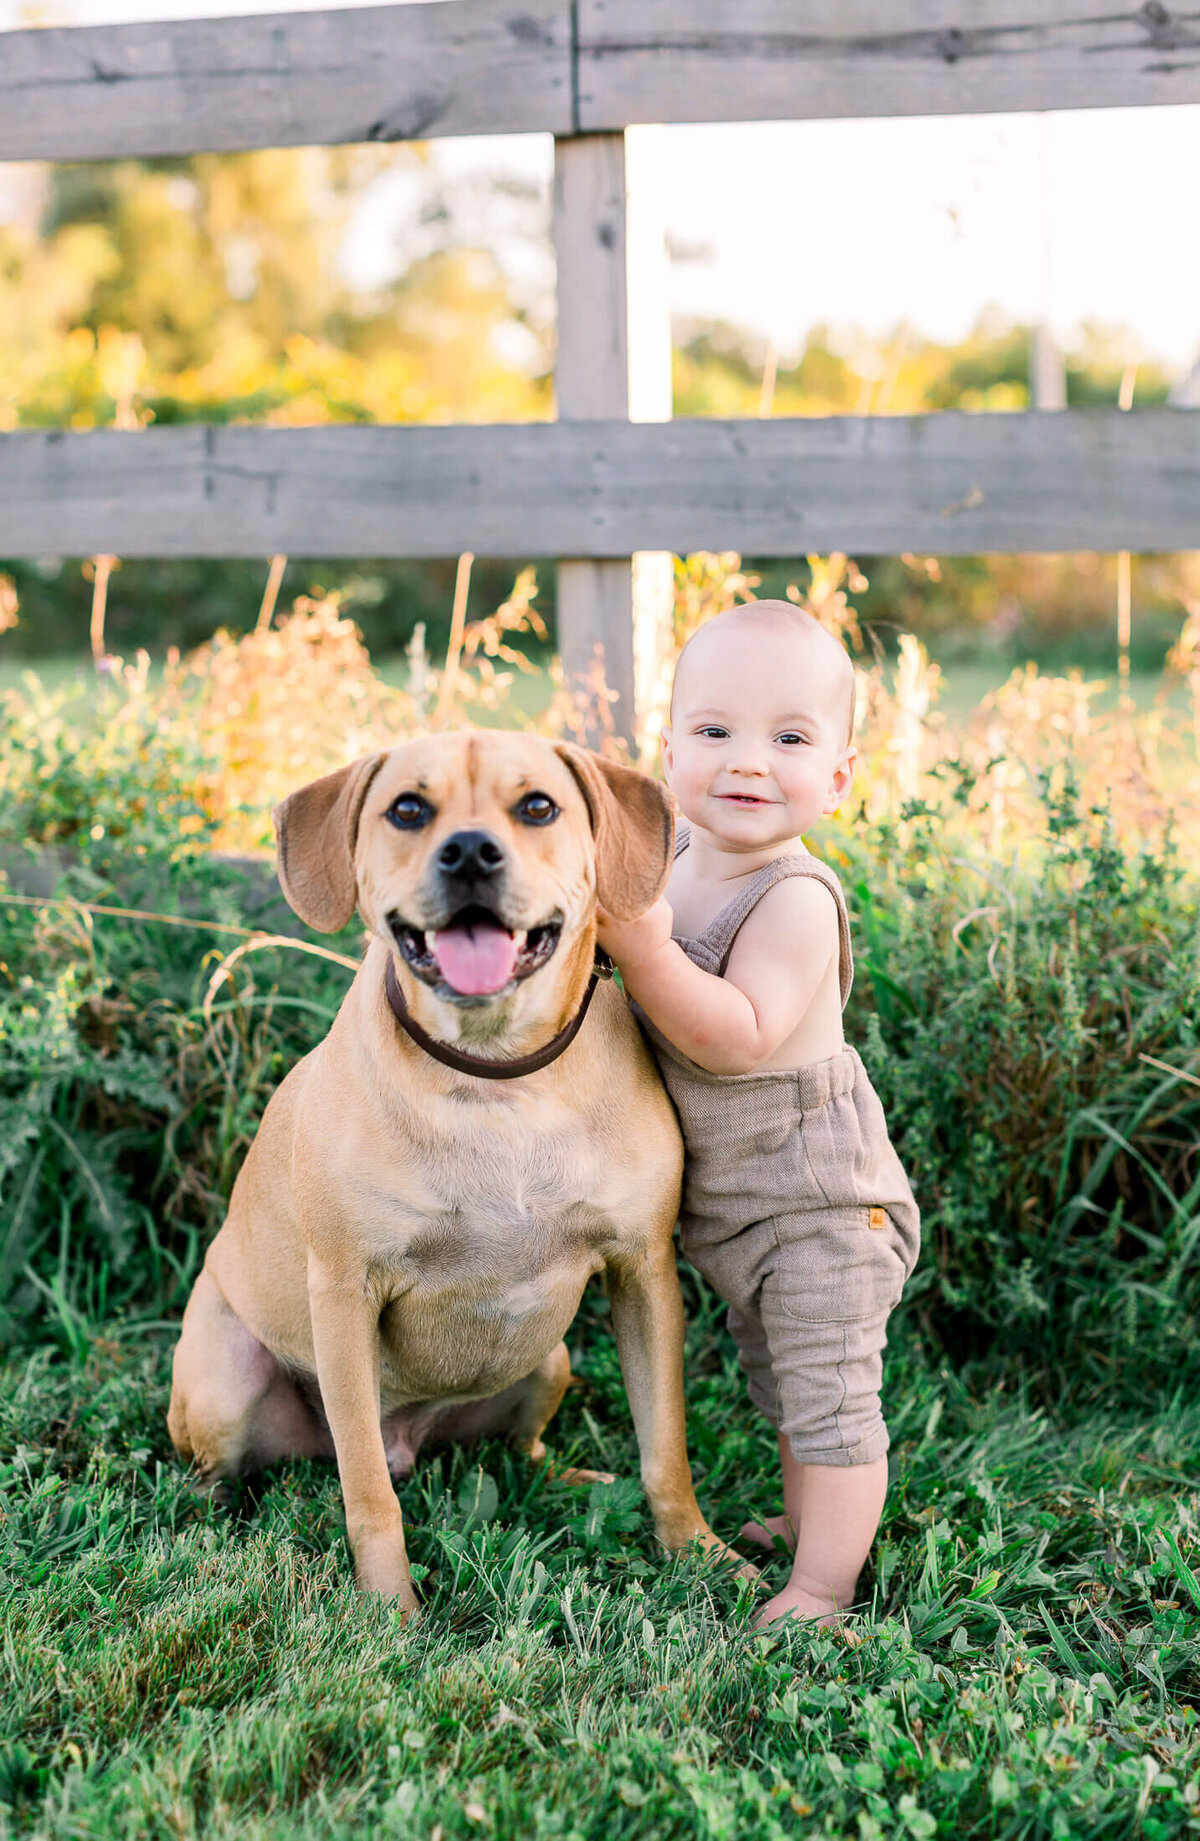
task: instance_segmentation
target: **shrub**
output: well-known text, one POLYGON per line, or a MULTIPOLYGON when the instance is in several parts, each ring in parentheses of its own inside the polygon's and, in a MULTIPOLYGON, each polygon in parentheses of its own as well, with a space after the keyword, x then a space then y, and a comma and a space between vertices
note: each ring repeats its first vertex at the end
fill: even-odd
POLYGON ((79 866, 61 879, 62 902, 35 906, 12 891, 0 897, 0 1344, 52 1337, 78 1354, 99 1327, 119 1312, 154 1318, 181 1307, 271 1092, 291 1066, 327 1031, 349 980, 347 971, 309 956, 279 972, 285 941, 236 964, 206 1007, 205 1000, 228 946, 247 933, 245 907, 259 912, 261 896, 242 866, 197 852, 169 857, 165 851, 141 860, 140 879, 121 886, 79 866), (84 901, 118 908, 116 913, 93 912, 84 901), (126 902, 146 918, 123 914, 126 902))
POLYGON ((209 765, 190 724, 174 723, 150 685, 150 658, 143 652, 132 667, 120 664, 87 688, 80 682, 50 692, 31 672, 24 675, 24 689, 0 695, 0 848, 25 852, 64 847, 73 861, 102 866, 116 853, 132 858, 149 853, 169 858, 190 849, 207 824, 197 790, 209 765))
MULTIPOLYGON (((956 1358, 992 1350, 1049 1372, 1082 1363, 1094 1372, 1169 1373, 1194 1360, 1200 1291, 1200 926, 1197 884, 1169 840, 1145 849, 1121 847, 1106 809, 1081 805, 1075 780, 1067 773, 1040 782, 1040 824, 1030 823, 1021 851, 1003 863, 964 851, 963 827, 924 803, 839 846, 856 915, 860 959, 851 1033, 860 1039, 923 1212, 925 1249, 912 1294, 926 1330, 956 1358)), ((967 772, 955 780, 964 807, 974 784, 967 772)))

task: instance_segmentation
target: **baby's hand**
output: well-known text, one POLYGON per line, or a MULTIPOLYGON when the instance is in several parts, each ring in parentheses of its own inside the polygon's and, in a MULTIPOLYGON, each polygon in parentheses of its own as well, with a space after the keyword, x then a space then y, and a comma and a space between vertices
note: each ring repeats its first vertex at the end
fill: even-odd
POLYGON ((599 943, 620 968, 640 962, 671 942, 673 913, 665 897, 661 897, 646 913, 634 920, 616 920, 601 907, 597 909, 599 943))

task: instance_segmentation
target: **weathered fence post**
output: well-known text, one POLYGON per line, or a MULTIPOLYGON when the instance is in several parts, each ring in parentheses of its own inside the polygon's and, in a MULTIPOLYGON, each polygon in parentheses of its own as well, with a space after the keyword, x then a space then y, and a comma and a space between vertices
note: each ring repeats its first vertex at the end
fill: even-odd
MULTIPOLYGON (((624 418, 628 415, 625 144, 623 132, 555 140, 554 233, 558 268, 556 389, 558 417, 570 421, 624 418)), ((612 716, 618 733, 630 736, 633 722, 632 559, 569 558, 558 562, 558 643, 568 684, 579 685, 593 667, 594 647, 601 644, 608 688, 618 693, 612 716)))
MULTIPOLYGON (((673 415, 672 337, 662 181, 665 165, 662 126, 645 124, 626 131, 627 203, 627 313, 629 356, 629 417, 634 422, 670 422, 673 415)), ((660 729, 667 716, 671 670, 671 634, 674 594, 674 554, 669 551, 639 551, 633 555, 632 608, 634 667, 634 753, 643 767, 652 767, 658 760, 660 729)))
MULTIPOLYGON (((635 201, 634 238, 630 245, 626 137, 619 133, 556 140, 554 230, 558 267, 558 343, 556 373, 558 413, 561 420, 670 419, 670 317, 666 301, 661 226, 654 228, 654 200, 635 201)), ((666 617, 669 605, 669 559, 653 554, 637 558, 567 558, 558 562, 558 644, 569 684, 580 685, 593 668, 596 645, 601 645, 607 687, 618 694, 611 713, 616 732, 632 743, 635 739, 634 591, 642 624, 666 617)), ((604 505, 597 501, 596 518, 604 519, 604 505)))
POLYGON ((1053 126, 1049 117, 1043 114, 1038 120, 1038 196, 1035 207, 1040 243, 1040 297, 1037 315, 1030 332, 1029 373, 1029 394, 1031 406, 1038 410, 1063 410, 1067 407, 1065 363, 1054 334, 1052 323, 1053 284, 1053 254, 1050 211, 1050 202, 1053 183, 1053 126))

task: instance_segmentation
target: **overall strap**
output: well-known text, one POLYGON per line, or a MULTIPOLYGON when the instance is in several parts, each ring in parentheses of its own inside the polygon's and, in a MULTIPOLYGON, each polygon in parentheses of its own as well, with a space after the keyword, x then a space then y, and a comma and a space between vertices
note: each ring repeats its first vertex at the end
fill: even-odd
MULTIPOLYGON (((808 877, 822 883, 833 896, 837 911, 839 939, 839 982, 843 1009, 849 997, 853 980, 853 961, 848 913, 843 892, 836 874, 819 859, 806 855, 787 855, 774 859, 748 881, 745 885, 693 941, 681 941, 693 961, 718 976, 723 974, 739 930, 763 896, 780 881, 797 876, 808 877)), ((677 839, 676 856, 689 840, 685 831, 681 842, 677 839)))

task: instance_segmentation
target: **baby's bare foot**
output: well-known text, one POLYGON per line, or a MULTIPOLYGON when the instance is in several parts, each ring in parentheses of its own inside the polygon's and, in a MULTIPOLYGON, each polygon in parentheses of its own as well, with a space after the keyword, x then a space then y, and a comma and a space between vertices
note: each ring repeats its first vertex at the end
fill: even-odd
POLYGON ((780 1546, 788 1553, 793 1552, 796 1544, 795 1531, 787 1514, 768 1518, 764 1523, 748 1522, 741 1528, 739 1538, 750 1541, 770 1551, 776 1551, 780 1546))
POLYGON ((755 1614, 753 1622, 757 1627, 765 1629, 791 1618, 801 1621, 811 1621, 824 1628, 836 1627, 844 1621, 831 1595, 814 1594, 803 1587, 790 1583, 755 1614))

